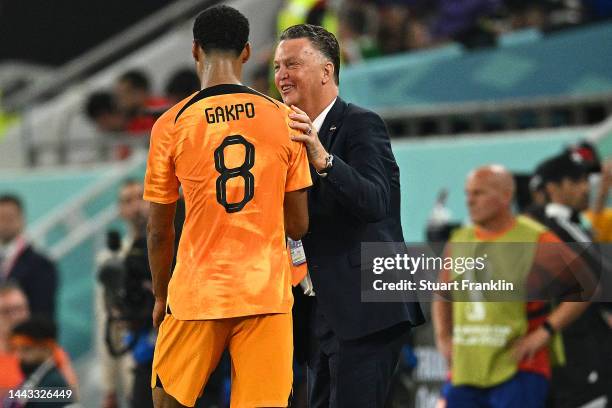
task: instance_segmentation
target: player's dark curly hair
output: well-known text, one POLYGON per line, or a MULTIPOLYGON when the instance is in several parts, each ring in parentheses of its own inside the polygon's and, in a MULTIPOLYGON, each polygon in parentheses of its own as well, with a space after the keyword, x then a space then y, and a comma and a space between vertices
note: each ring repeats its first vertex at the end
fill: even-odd
POLYGON ((194 40, 205 52, 220 51, 229 51, 234 52, 237 56, 241 53, 248 41, 249 33, 249 23, 246 17, 237 10, 231 7, 223 5, 218 5, 206 9, 199 14, 194 22, 193 31, 194 40))
POLYGON ((322 27, 310 24, 298 24, 290 27, 283 31, 279 39, 281 40, 305 38, 309 39, 314 48, 321 52, 334 66, 334 75, 336 84, 339 84, 340 58, 340 49, 339 44, 336 38, 333 34, 322 27))

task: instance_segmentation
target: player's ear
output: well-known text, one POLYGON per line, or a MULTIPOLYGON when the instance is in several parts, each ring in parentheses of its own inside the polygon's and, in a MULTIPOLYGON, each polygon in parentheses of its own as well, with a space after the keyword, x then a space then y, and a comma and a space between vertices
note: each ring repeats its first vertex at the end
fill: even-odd
POLYGON ((199 46, 195 40, 193 40, 192 47, 192 55, 196 63, 199 62, 199 46))
POLYGON ((245 63, 248 61, 251 55, 251 49, 250 44, 251 43, 247 42, 240 55, 241 62, 244 64, 245 63))

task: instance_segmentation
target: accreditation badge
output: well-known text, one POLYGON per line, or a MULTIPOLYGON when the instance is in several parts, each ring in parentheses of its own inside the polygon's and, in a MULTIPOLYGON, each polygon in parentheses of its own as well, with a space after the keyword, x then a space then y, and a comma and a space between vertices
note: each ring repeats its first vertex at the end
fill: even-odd
POLYGON ((290 252, 291 258, 293 266, 298 266, 304 264, 306 261, 306 257, 304 249, 301 240, 295 241, 287 237, 288 245, 290 252))

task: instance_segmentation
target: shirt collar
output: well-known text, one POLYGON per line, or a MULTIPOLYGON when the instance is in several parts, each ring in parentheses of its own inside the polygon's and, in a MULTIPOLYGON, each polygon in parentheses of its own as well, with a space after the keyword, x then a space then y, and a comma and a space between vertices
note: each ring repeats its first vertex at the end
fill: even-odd
POLYGON ((4 256, 2 257, 5 259, 11 258, 15 253, 17 251, 18 243, 22 237, 21 235, 4 245, 0 245, 0 254, 4 256))
POLYGON ((568 220, 572 217, 572 209, 564 205, 557 203, 548 203, 545 208, 545 213, 547 217, 554 218, 562 218, 568 220))
POLYGON ((338 98, 334 98, 330 104, 316 117, 312 123, 314 128, 316 129, 317 133, 319 133, 325 119, 327 115, 333 106, 337 99, 338 98))

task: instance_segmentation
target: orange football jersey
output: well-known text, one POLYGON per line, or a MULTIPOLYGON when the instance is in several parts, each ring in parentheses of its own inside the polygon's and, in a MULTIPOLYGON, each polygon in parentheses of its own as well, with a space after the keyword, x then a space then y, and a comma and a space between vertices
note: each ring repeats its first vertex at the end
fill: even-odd
POLYGON ((181 320, 214 319, 270 313, 288 313, 292 307, 291 274, 285 242, 283 205, 285 193, 306 188, 312 184, 305 146, 290 139, 293 130, 288 127, 290 108, 243 85, 224 84, 207 88, 182 101, 159 118, 152 131, 145 181, 145 200, 162 204, 175 203, 182 186, 186 208, 186 217, 178 249, 177 262, 168 288, 168 304, 175 318, 181 320))

